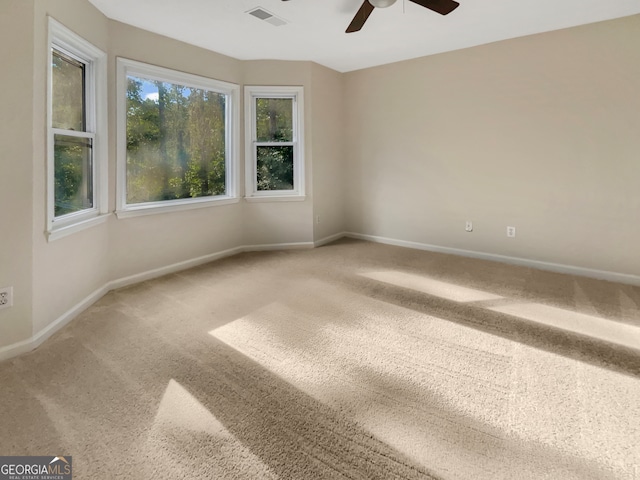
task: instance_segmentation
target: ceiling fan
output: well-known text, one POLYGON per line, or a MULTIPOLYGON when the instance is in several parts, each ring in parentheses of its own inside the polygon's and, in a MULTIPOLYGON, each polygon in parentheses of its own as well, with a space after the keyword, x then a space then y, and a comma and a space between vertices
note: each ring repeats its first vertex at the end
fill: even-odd
MULTIPOLYGON (((394 4, 397 0, 365 0, 348 27, 345 33, 352 33, 361 30, 374 8, 385 8, 394 4)), ((446 15, 450 13, 458 7, 459 3, 453 0, 408 0, 410 1, 438 13, 442 15, 446 15)), ((281 0, 285 2, 290 0, 281 0)))
MULTIPOLYGON (((396 0, 365 0, 345 32, 350 33, 358 31, 362 28, 369 16, 375 8, 385 8, 394 4, 396 0)), ((450 13, 459 6, 459 3, 453 0, 408 0, 442 15, 446 15, 450 13)))

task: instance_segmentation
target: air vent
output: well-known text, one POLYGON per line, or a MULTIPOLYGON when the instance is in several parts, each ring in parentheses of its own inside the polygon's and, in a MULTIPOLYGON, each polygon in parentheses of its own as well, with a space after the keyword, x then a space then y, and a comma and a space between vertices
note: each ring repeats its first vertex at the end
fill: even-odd
POLYGON ((276 16, 273 14, 260 7, 257 7, 247 12, 247 13, 259 19, 267 22, 275 26, 281 26, 287 24, 288 22, 281 18, 276 16))

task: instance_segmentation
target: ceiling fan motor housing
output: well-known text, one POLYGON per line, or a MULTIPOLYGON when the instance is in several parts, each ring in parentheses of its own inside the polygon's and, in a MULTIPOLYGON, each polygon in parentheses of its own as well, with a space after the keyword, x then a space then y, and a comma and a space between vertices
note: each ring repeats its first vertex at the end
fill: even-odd
POLYGON ((374 7, 379 8, 384 8, 388 7, 392 5, 397 1, 395 0, 369 0, 369 1, 374 7))

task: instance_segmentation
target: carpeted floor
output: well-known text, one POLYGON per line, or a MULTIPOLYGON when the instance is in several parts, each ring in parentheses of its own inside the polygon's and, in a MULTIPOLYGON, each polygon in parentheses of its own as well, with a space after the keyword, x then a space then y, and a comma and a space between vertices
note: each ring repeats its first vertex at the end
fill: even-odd
POLYGON ((314 250, 243 254, 110 293, 36 351, 0 364, 0 455, 72 455, 76 479, 476 479, 640 479, 640 288, 512 266, 345 239, 314 250))

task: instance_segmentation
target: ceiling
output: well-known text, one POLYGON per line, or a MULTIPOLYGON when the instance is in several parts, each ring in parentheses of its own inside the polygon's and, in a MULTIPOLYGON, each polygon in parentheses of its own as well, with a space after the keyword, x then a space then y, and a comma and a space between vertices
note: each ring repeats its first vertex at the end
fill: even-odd
POLYGON ((407 0, 398 0, 392 7, 374 10, 361 32, 346 34, 345 30, 363 0, 172 0, 89 0, 109 18, 243 60, 260 59, 303 60, 316 62, 341 72, 349 71, 473 46, 516 37, 636 14, 640 13, 640 0, 458 0, 461 5, 449 15, 442 16, 407 0), (282 26, 275 26, 245 13, 257 6, 289 22, 282 26))

